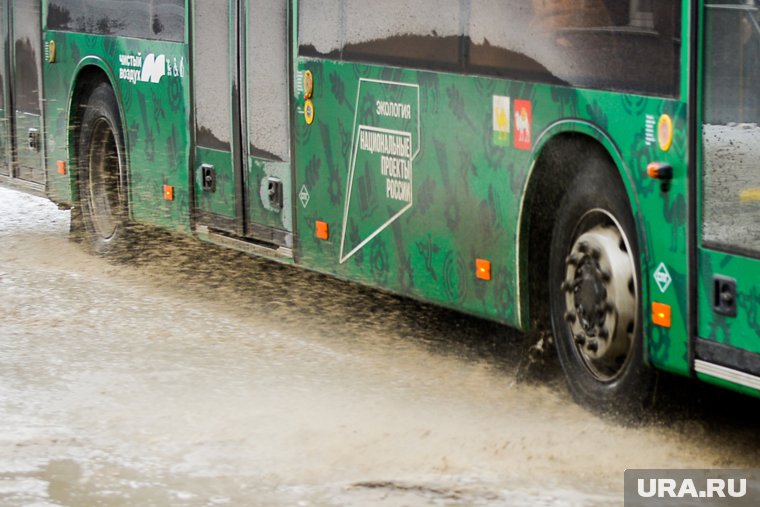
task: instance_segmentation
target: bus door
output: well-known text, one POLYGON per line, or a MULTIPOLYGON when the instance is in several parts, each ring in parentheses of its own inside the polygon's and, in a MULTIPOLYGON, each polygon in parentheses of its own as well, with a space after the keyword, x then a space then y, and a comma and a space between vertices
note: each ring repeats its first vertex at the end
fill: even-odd
POLYGON ((15 123, 14 130, 15 177, 33 183, 45 184, 45 177, 42 138, 43 127, 41 98, 42 94, 41 59, 41 1, 11 0, 10 21, 11 34, 9 51, 4 51, 4 58, 9 55, 11 72, 5 76, 10 76, 10 109, 15 111, 14 117, 15 123))
POLYGON ((725 381, 758 389, 760 385, 760 23, 760 13, 754 2, 742 0, 705 1, 702 9, 703 47, 701 60, 700 137, 698 159, 702 168, 697 190, 699 220, 697 262, 697 337, 693 348, 696 374, 718 383, 725 381))
POLYGON ((285 0, 229 0, 222 3, 195 0, 193 31, 193 64, 196 143, 194 176, 196 220, 199 226, 288 250, 292 247, 292 216, 289 114, 290 76, 289 2, 285 0))
POLYGON ((10 127, 10 123, 7 105, 9 102, 7 77, 9 73, 7 57, 7 37, 10 27, 8 12, 7 0, 0 0, 0 175, 5 176, 10 176, 11 172, 10 127))

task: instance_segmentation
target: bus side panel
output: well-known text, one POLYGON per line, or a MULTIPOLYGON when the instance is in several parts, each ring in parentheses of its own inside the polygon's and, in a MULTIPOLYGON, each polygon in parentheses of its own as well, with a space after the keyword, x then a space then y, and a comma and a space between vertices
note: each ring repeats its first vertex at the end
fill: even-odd
POLYGON ((688 153, 688 108, 686 103, 653 99, 627 98, 627 105, 639 114, 631 116, 628 108, 618 112, 609 112, 610 124, 621 123, 612 129, 639 129, 632 143, 620 142, 620 146, 627 156, 627 163, 635 180, 637 202, 633 206, 639 230, 639 240, 641 255, 642 311, 643 330, 647 345, 650 363, 657 368, 688 376, 691 367, 689 346, 690 332, 690 309, 689 272, 688 153), (671 119, 673 127, 672 145, 664 151, 658 139, 658 126, 664 116, 671 119), (647 176, 647 165, 656 162, 672 166, 673 180, 657 180, 647 176), (611 121, 615 118, 625 118, 625 121, 611 121))
MULTIPOLYGON (((528 327, 526 273, 517 270, 531 259, 518 259, 520 207, 531 167, 547 138, 570 131, 595 137, 613 156, 627 188, 639 228, 642 265, 641 293, 645 336, 649 339, 652 364, 681 373, 688 372, 686 198, 686 107, 671 100, 530 84, 488 78, 396 69, 300 58, 296 89, 303 92, 305 71, 312 73, 314 92, 308 103, 302 94, 296 97, 296 180, 299 262, 309 267, 523 328, 528 327), (646 165, 654 160, 669 163, 677 176, 666 191, 646 174, 646 165), (675 138, 668 152, 657 147, 656 120, 665 112, 673 119, 675 138), (651 302, 655 300, 672 306, 672 326, 668 329, 652 325, 651 302), (671 280, 662 292, 653 278, 662 262, 671 280), (489 261, 491 281, 478 278, 478 259, 489 261), (319 222, 327 223, 328 239, 318 238, 319 222), (412 195, 404 192, 408 181, 412 195)), ((536 195, 533 202, 553 213, 560 204, 543 202, 536 195)))
MULTIPOLYGON (((760 290, 760 276, 758 276, 758 260, 752 258, 700 248, 699 253, 702 272, 698 286, 699 298, 699 309, 698 336, 710 342, 725 345, 734 349, 745 351, 754 354, 760 354, 760 290), (715 310, 717 293, 716 287, 718 280, 714 278, 717 272, 725 279, 734 281, 736 307, 734 313, 726 312, 720 313, 715 310)), ((736 211, 735 216, 741 216, 736 211)))
POLYGON ((129 167, 130 209, 132 217, 138 221, 176 230, 189 230, 190 195, 189 186, 189 65, 186 44, 51 31, 46 33, 46 42, 55 41, 56 55, 55 63, 45 63, 46 105, 50 120, 49 144, 50 154, 48 168, 50 185, 56 198, 64 202, 72 199, 74 169, 69 167, 65 176, 58 173, 57 161, 64 160, 74 163, 74 152, 71 140, 69 101, 85 66, 94 65, 105 69, 113 83, 120 105, 129 167), (166 185, 172 188, 171 201, 165 196, 166 185))
MULTIPOLYGON (((309 70, 314 78, 313 121, 309 126, 302 96, 297 98, 296 131, 296 186, 299 241, 299 262, 313 268, 519 326, 514 225, 525 171, 516 169, 529 167, 530 149, 523 150, 508 158, 511 137, 494 139, 493 96, 530 97, 530 87, 485 79, 302 59, 296 88, 302 88, 304 71, 309 70), (330 237, 326 240, 315 237, 318 220, 327 223, 330 237), (476 259, 491 262, 483 265, 482 278, 476 277, 476 259)), ((500 121, 508 121, 506 108, 500 121)))
POLYGON ((74 163, 73 150, 69 159, 69 102, 75 70, 80 57, 72 53, 72 47, 62 42, 71 37, 66 34, 47 33, 42 36, 47 57, 43 59, 43 77, 45 93, 43 104, 46 121, 46 138, 47 156, 46 165, 48 194, 52 200, 60 204, 71 205, 77 197, 74 185, 74 168, 69 165, 74 163), (55 49, 55 63, 51 64, 49 60, 51 40, 55 49))
MULTIPOLYGON (((550 95, 561 102, 547 108, 547 102, 541 101, 541 108, 535 112, 538 123, 545 114, 550 127, 540 133, 536 148, 539 153, 557 137, 569 132, 574 132, 595 138, 609 154, 617 167, 628 194, 637 227, 641 269, 640 286, 643 334, 647 341, 648 361, 656 367, 685 375, 689 373, 689 348, 688 235, 687 197, 688 193, 688 126, 686 103, 659 98, 555 88, 550 95), (667 151, 660 148, 656 136, 658 119, 664 116, 671 119, 673 126, 673 140, 667 151), (673 167, 674 180, 661 182, 647 176, 647 167, 650 162, 659 162, 673 167), (668 304, 670 323, 668 328, 653 322, 653 303, 668 304), (570 110, 571 118, 556 116, 566 114, 570 110)), ((531 262, 529 252, 523 251, 523 267, 531 262)), ((526 278, 522 278, 524 296, 529 289, 526 278)), ((560 203, 551 203, 549 212, 556 210, 560 203)), ((525 206, 531 207, 536 202, 526 202, 525 206)), ((540 203, 541 196, 533 196, 540 203)))

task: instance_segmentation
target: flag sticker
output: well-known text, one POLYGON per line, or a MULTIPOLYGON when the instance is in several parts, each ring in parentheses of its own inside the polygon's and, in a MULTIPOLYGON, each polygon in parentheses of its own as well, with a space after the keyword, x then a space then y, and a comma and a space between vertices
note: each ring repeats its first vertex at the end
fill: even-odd
POLYGON ((514 100, 514 123, 515 127, 514 144, 515 148, 522 150, 530 150, 532 147, 532 105, 530 101, 522 100, 514 100))
POLYGON ((510 98, 503 96, 493 96, 493 141, 495 145, 502 146, 509 146, 510 122, 510 98))

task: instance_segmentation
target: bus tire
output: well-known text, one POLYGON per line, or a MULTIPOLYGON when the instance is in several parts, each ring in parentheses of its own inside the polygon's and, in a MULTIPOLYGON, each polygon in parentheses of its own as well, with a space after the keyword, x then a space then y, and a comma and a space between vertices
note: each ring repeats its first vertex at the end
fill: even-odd
POLYGON ((80 134, 78 140, 78 170, 77 179, 80 209, 78 215, 80 233, 79 238, 88 249, 97 254, 116 256, 126 253, 129 242, 129 221, 127 171, 123 138, 116 95, 110 85, 102 82, 94 88, 83 107, 80 134))
POLYGON ((586 162, 562 199, 552 234, 549 269, 549 292, 552 326, 558 355, 570 392, 580 404, 599 412, 628 419, 639 419, 653 400, 655 374, 644 362, 639 255, 635 224, 625 189, 619 179, 613 177, 611 163, 599 156, 586 162))

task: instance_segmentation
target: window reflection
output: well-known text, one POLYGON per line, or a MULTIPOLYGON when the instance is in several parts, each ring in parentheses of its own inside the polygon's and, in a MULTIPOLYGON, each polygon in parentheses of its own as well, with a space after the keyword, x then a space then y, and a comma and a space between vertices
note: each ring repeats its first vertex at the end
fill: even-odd
POLYGON ((172 41, 184 41, 185 0, 50 0, 48 7, 47 25, 48 29, 78 32, 102 35, 111 35, 172 41))
POLYGON ((325 6, 315 0, 305 0, 300 3, 301 55, 408 66, 427 69, 491 75, 584 87, 630 91, 659 95, 676 95, 678 86, 680 39, 680 2, 672 0, 462 0, 441 6, 437 0, 422 0, 401 5, 391 0, 340 0, 325 6))

